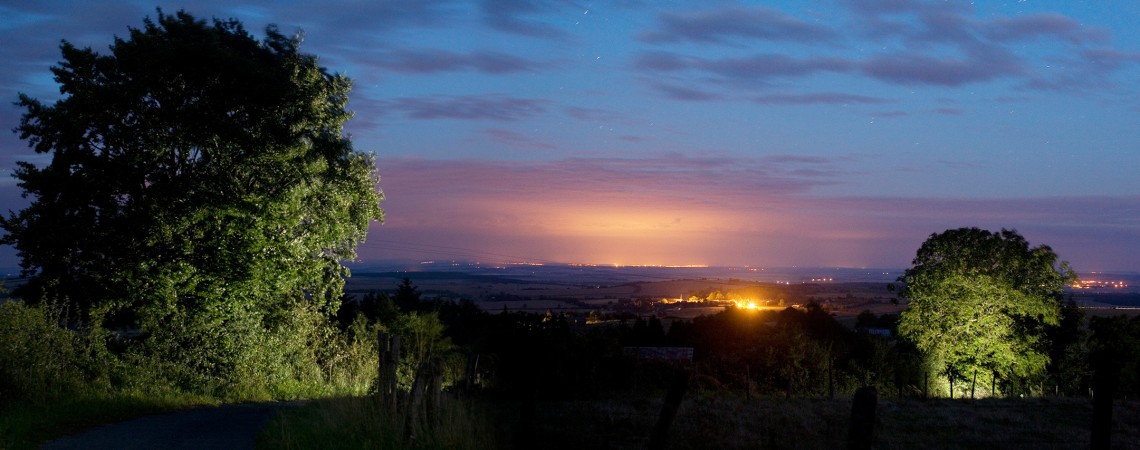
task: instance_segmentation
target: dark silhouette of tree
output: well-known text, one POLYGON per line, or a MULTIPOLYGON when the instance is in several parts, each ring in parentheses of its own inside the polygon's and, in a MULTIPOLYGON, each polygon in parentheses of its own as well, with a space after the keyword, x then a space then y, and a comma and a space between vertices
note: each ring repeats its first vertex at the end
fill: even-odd
POLYGON ((1090 320, 1089 364, 1092 371, 1094 389, 1109 390, 1119 397, 1128 397, 1140 395, 1140 316, 1121 316, 1110 317, 1095 317, 1090 320))
POLYGON ((1060 324, 1063 288, 1076 277, 1065 262, 1058 263, 1058 256, 1047 246, 1030 247, 1027 241, 1015 231, 1005 230, 995 233, 975 228, 962 228, 931 235, 918 250, 912 266, 897 280, 901 285, 900 297, 907 301, 908 307, 901 315, 898 330, 901 336, 911 341, 928 356, 934 369, 957 379, 971 379, 975 374, 989 386, 990 376, 1003 380, 1026 380, 1043 376, 1049 360, 1049 345, 1045 330, 1060 324))
POLYGON ((361 315, 370 323, 392 324, 400 312, 394 302, 387 293, 379 293, 375 291, 370 291, 360 298, 352 296, 346 296, 342 302, 336 316, 338 322, 343 330, 356 319, 357 315, 361 315))
POLYGON ((424 305, 421 299, 421 295, 418 291, 418 286, 413 285, 409 277, 405 277, 397 287, 393 297, 396 306, 403 311, 417 311, 422 310, 429 305, 424 305))
POLYGON ((1085 327, 1084 314, 1074 300, 1070 298, 1062 307, 1058 326, 1048 328, 1047 333, 1048 339, 1051 345, 1049 352, 1050 359, 1047 369, 1057 393, 1074 395, 1081 394, 1090 382, 1090 369, 1088 361, 1088 354, 1089 350, 1087 345, 1088 331, 1085 327))

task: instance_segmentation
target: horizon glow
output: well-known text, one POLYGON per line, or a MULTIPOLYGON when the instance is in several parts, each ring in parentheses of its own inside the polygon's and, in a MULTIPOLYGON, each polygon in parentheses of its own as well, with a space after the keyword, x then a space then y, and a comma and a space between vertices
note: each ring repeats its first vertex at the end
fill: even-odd
MULTIPOLYGON (((953 228, 1016 229, 1034 245, 1048 245, 1080 272, 1140 272, 1140 86, 1140 4, 1081 4, 1056 0, 974 4, 912 0, 890 1, 577 3, 505 1, 346 2, 256 2, 208 0, 184 6, 198 18, 238 18, 255 37, 271 22, 287 33, 304 31, 303 51, 317 55, 325 66, 355 80, 348 131, 357 149, 377 153, 387 221, 373 226, 358 261, 448 259, 638 265, 906 267, 926 236, 953 228)), ((59 60, 59 39, 100 50, 156 12, 152 6, 123 1, 93 3, 70 1, 0 6, 0 65, 1 124, 17 126, 21 112, 9 103, 21 92, 48 102, 60 96, 48 68, 59 60)), ((0 134, 0 167, 9 172, 19 160, 44 161, 13 134, 0 134)), ((26 204, 12 180, 0 183, 0 205, 13 211, 26 204)), ((12 250, 0 249, 0 266, 16 265, 12 250)), ((161 0, 157 5, 169 14, 185 5, 161 0)))

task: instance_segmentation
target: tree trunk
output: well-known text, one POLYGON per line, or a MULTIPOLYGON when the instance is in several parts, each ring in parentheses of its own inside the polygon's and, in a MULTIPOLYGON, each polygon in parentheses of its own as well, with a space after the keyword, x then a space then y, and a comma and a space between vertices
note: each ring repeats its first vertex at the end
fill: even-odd
POLYGON ((975 392, 976 384, 977 372, 975 368, 973 375, 971 385, 971 400, 975 399, 975 392))

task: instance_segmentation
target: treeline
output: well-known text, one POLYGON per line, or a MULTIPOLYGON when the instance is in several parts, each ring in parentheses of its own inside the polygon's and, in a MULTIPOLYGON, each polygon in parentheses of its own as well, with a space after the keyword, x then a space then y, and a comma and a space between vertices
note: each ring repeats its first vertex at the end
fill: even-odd
POLYGON ((851 394, 861 386, 874 386, 885 395, 948 397, 952 378, 954 397, 1069 395, 1089 395, 1096 371, 1112 374, 1119 397, 1140 395, 1140 317, 1084 318, 1074 304, 1065 309, 1064 322, 1053 331, 1048 343, 1051 360, 1045 378, 1017 380, 993 380, 985 386, 963 374, 938 373, 916 346, 894 336, 898 316, 861 313, 854 329, 844 326, 817 304, 777 311, 759 311, 730 308, 718 314, 687 320, 663 321, 654 316, 622 316, 603 324, 583 325, 557 313, 486 312, 470 301, 422 301, 408 279, 391 296, 373 293, 346 303, 339 314, 344 325, 355 315, 382 322, 402 314, 428 315, 440 321, 454 370, 451 385, 460 385, 470 369, 482 390, 511 398, 571 399, 594 398, 637 389, 663 387, 672 371, 682 366, 691 371, 696 389, 757 396, 822 397, 851 394), (692 347, 692 364, 638 360, 628 347, 692 347))

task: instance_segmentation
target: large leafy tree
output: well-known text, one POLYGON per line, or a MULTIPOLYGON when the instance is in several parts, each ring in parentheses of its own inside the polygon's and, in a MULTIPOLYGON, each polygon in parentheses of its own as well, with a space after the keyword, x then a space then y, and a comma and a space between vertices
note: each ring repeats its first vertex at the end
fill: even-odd
POLYGON ((970 379, 979 374, 986 380, 995 377, 1000 380, 1022 380, 1042 375, 1049 360, 1046 330, 1059 324, 1064 287, 1076 277, 1066 263, 1061 262, 1050 247, 1043 245, 1032 247, 1018 232, 1004 229, 997 233, 975 228, 960 228, 931 235, 918 250, 912 266, 898 280, 901 287, 900 296, 909 303, 900 318, 899 333, 927 354, 935 368, 956 379, 970 379))
POLYGON ((351 114, 346 108, 351 80, 320 67, 315 56, 299 51, 300 36, 285 36, 271 25, 262 41, 252 37, 237 20, 200 20, 183 11, 170 15, 161 12, 124 38, 115 38, 108 55, 62 42, 62 61, 52 69, 62 97, 50 105, 22 94, 17 103, 26 110, 16 131, 37 152, 51 157, 20 163, 14 174, 31 205, 0 220, 4 243, 14 245, 30 281, 18 294, 33 301, 41 297, 68 303, 80 319, 152 330, 186 319, 207 328, 225 325, 239 316, 259 322, 299 304, 334 312, 348 273, 342 262, 352 259, 372 220, 382 219, 374 157, 356 151, 342 129, 351 114))

